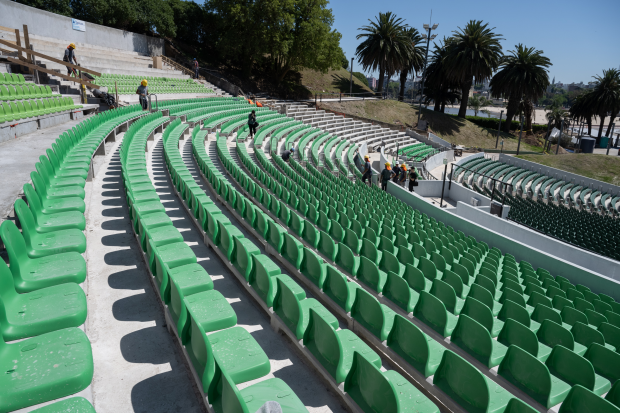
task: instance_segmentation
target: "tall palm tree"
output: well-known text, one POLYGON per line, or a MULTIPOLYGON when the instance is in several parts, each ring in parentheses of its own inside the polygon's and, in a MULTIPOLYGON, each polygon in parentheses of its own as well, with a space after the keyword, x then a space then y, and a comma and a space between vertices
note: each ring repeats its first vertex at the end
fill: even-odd
POLYGON ((365 71, 379 71, 379 79, 377 92, 383 92, 384 77, 386 73, 391 75, 400 70, 401 64, 410 53, 411 45, 411 40, 407 36, 405 29, 404 19, 398 17, 391 12, 379 13, 374 22, 369 19, 370 25, 357 29, 364 32, 356 36, 357 39, 364 39, 358 46, 356 50, 356 54, 358 61, 362 66, 365 71))
POLYGON ((458 116, 462 118, 466 117, 467 104, 469 93, 474 80, 478 83, 488 80, 501 61, 502 55, 502 48, 500 44, 501 36, 493 32, 494 28, 490 28, 481 21, 470 20, 464 28, 453 32, 453 37, 448 40, 448 54, 445 59, 447 76, 460 83, 462 98, 458 116))
POLYGON ((425 56, 426 48, 423 43, 423 38, 417 29, 410 27, 405 29, 406 35, 411 43, 411 47, 409 53, 401 64, 400 73, 400 88, 399 99, 401 102, 404 98, 405 86, 407 79, 408 73, 417 73, 423 68, 425 56))
POLYGON ((526 125, 525 129, 529 132, 532 128, 532 117, 533 107, 532 102, 541 98, 550 84, 547 69, 551 64, 549 59, 543 55, 541 51, 518 44, 515 51, 509 51, 510 54, 504 57, 500 65, 500 69, 492 78, 490 84, 492 96, 498 98, 504 96, 508 97, 508 102, 506 114, 506 121, 503 125, 504 132, 509 132, 512 121, 522 100, 526 109, 526 125))
POLYGON ((492 105, 492 102, 485 97, 478 94, 476 94, 472 97, 468 99, 468 108, 474 110, 475 116, 477 116, 479 111, 483 108, 483 107, 492 105))
POLYGON ((433 53, 429 60, 429 64, 426 69, 426 74, 425 85, 423 93, 425 97, 425 102, 428 106, 432 100, 435 104, 434 110, 437 111, 445 112, 445 105, 459 102, 461 98, 460 87, 459 83, 446 76, 445 64, 444 63, 447 53, 447 49, 446 45, 448 41, 445 37, 439 44, 435 43, 433 53))
POLYGON ((611 117, 607 132, 607 135, 609 135, 612 123, 620 109, 620 71, 616 69, 610 69, 608 70, 603 70, 603 76, 594 76, 597 83, 593 89, 588 94, 588 102, 592 105, 593 111, 600 117, 600 125, 597 138, 597 146, 602 135, 604 122, 608 112, 611 112, 611 117))
POLYGON ((594 108, 589 99, 591 95, 587 92, 577 96, 574 103, 570 108, 570 115, 574 120, 578 122, 585 121, 588 127, 588 135, 591 135, 592 131, 592 118, 597 114, 594 112, 594 108))

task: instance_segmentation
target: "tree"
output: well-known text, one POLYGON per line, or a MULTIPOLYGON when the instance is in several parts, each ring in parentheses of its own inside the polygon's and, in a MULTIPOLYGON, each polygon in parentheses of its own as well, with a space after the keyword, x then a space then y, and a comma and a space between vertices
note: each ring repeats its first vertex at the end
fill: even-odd
POLYGON ((353 72, 353 77, 355 77, 361 81, 364 85, 369 86, 368 84, 368 80, 364 74, 360 72, 353 72))
POLYGON ((405 86, 408 74, 412 72, 415 74, 423 68, 425 56, 426 48, 423 44, 423 39, 418 30, 414 28, 406 28, 405 30, 407 38, 411 41, 411 47, 408 54, 406 55, 401 63, 400 72, 400 86, 399 101, 403 101, 404 98, 405 86))
POLYGON ((551 127, 554 127, 558 129, 561 129, 562 120, 566 121, 570 116, 569 112, 558 106, 553 105, 546 108, 546 113, 545 115, 547 120, 551 122, 551 127))
POLYGON ((454 104, 460 101, 461 97, 459 83, 455 81, 446 75, 445 65, 444 61, 447 54, 447 46, 446 48, 447 39, 444 38, 440 44, 434 44, 433 53, 429 60, 430 62, 426 70, 426 76, 424 90, 425 102, 428 106, 432 100, 435 104, 434 110, 444 113, 446 104, 454 104))
POLYGON ((596 144, 599 145, 603 130, 604 120, 608 113, 611 113, 611 117, 606 135, 609 135, 612 123, 620 110, 620 71, 616 69, 610 69, 608 70, 603 70, 603 76, 594 76, 596 83, 595 87, 588 92, 588 97, 587 101, 592 105, 593 112, 599 115, 600 122, 596 144))
POLYGON ((72 13, 71 4, 71 0, 16 0, 16 2, 32 7, 48 11, 54 13, 66 16, 71 17, 72 13))
POLYGON ((484 24, 480 21, 471 20, 464 28, 453 32, 453 37, 448 40, 448 53, 445 59, 446 73, 449 77, 460 84, 462 96, 458 116, 465 119, 469 92, 475 79, 475 83, 481 83, 490 78, 495 69, 499 66, 502 56, 502 48, 500 44, 501 36, 493 32, 494 28, 488 28, 488 24, 484 24))
POLYGON ((588 135, 591 135, 592 119, 595 115, 593 106, 588 100, 590 96, 589 93, 585 93, 578 96, 573 104, 570 109, 570 115, 574 120, 579 122, 584 121, 588 124, 588 135))
POLYGON ((382 92, 384 85, 384 79, 386 74, 390 75, 399 70, 401 63, 410 52, 411 40, 406 36, 404 20, 390 12, 379 14, 374 21, 369 20, 370 24, 357 29, 364 32, 356 36, 356 39, 363 39, 356 49, 356 54, 359 62, 365 71, 379 71, 379 76, 377 92, 382 92))
POLYGON ((342 68, 346 70, 347 70, 349 66, 349 62, 348 58, 344 55, 343 54, 342 61, 342 68))
POLYGON ((477 117, 479 110, 480 112, 483 107, 492 105, 492 102, 485 97, 478 94, 474 94, 471 98, 468 99, 468 108, 474 111, 475 115, 473 115, 477 117))
POLYGON ((502 59, 499 71, 491 78, 490 86, 492 96, 498 98, 505 96, 509 97, 506 114, 506 121, 503 128, 504 132, 509 132, 512 120, 516 113, 520 102, 524 102, 526 118, 526 132, 531 134, 532 126, 532 118, 533 106, 532 102, 537 101, 543 96, 550 83, 547 69, 551 64, 550 60, 542 54, 543 52, 534 48, 529 48, 521 44, 517 44, 516 49, 502 59))

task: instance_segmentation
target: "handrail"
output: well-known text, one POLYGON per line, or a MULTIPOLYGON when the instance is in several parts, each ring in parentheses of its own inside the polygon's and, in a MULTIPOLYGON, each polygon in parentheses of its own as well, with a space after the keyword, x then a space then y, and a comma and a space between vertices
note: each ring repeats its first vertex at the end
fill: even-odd
MULTIPOLYGON (((93 70, 84 68, 52 57, 36 51, 28 49, 23 48, 19 46, 13 44, 7 41, 0 39, 0 44, 2 44, 18 50, 18 51, 44 58, 45 59, 80 71, 85 72, 98 77, 101 77, 101 73, 97 72, 93 70)), ((19 63, 23 65, 23 63, 19 63)))
POLYGON ((151 96, 155 96, 156 100, 156 109, 154 110, 158 110, 158 98, 157 94, 150 94, 148 95, 149 105, 149 109, 152 110, 151 100, 151 96))
MULTIPOLYGON (((160 56, 162 59, 163 63, 167 64, 185 73, 185 74, 193 77, 194 76, 194 72, 190 69, 179 63, 166 56, 162 55, 160 56)), ((205 80, 204 76, 199 75, 199 79, 204 80, 205 80)))
POLYGON ((40 66, 25 62, 11 57, 7 57, 7 60, 12 63, 24 66, 62 78, 66 80, 76 82, 93 89, 100 89, 100 86, 91 83, 78 78, 73 78, 71 77, 40 66))

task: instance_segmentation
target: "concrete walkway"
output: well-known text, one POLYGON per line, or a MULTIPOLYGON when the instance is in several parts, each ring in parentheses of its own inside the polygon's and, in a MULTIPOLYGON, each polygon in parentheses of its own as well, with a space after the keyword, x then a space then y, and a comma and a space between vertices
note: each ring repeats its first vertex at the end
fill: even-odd
MULTIPOLYGON (((87 332, 92 344, 95 369, 93 381, 94 408, 99 412, 181 412, 194 413, 202 412, 202 407, 191 381, 188 370, 172 337, 167 331, 162 310, 148 278, 149 274, 144 266, 130 223, 123 188, 118 150, 120 144, 118 140, 93 182, 93 192, 87 220, 88 270, 89 286, 87 332)), ((163 187, 160 193, 163 199, 169 197, 166 180, 159 166, 154 170, 150 167, 156 187, 163 187)), ((161 165, 161 153, 156 155, 156 164, 161 165)), ((189 227, 189 223, 180 221, 180 226, 189 227)), ((149 166, 154 161, 149 157, 149 166)))
POLYGON ((2 184, 0 194, 0 222, 5 219, 13 207, 14 202, 21 191, 25 183, 30 182, 30 173, 35 170, 35 165, 41 155, 45 155, 45 150, 51 148, 52 144, 62 133, 81 122, 86 118, 71 121, 24 135, 12 140, 0 143, 0 175, 2 184))

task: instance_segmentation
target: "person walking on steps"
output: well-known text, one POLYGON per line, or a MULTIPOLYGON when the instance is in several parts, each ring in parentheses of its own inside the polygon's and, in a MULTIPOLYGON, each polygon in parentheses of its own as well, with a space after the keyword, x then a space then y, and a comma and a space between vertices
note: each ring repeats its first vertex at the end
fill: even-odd
POLYGON ((391 165, 389 162, 385 162, 385 167, 382 171, 380 175, 381 189, 385 191, 387 191, 387 185, 388 181, 394 177, 395 175, 394 171, 392 170, 391 165))
POLYGON ((143 79, 140 86, 138 87, 136 92, 139 96, 139 100, 143 110, 147 110, 148 108, 148 103, 147 99, 148 93, 148 89, 147 85, 148 83, 146 79, 143 79))
MULTIPOLYGON (((63 61, 69 63, 75 63, 75 65, 79 65, 76 59, 75 51, 76 47, 75 43, 71 43, 65 50, 64 54, 63 61)), ((69 77, 73 74, 77 79, 78 75, 77 70, 68 66, 67 67, 66 66, 69 77)))
POLYGON ((196 58, 194 58, 193 61, 193 65, 194 69, 195 79, 198 79, 199 77, 199 64, 196 58))
POLYGON ((283 154, 282 153, 282 158, 285 162, 289 162, 291 155, 295 151, 294 147, 291 147, 290 150, 285 150, 283 154))
POLYGON ((398 182, 397 182, 399 186, 403 186, 404 188, 404 184, 406 180, 407 175, 407 171, 406 164, 402 163, 400 167, 400 175, 398 178, 398 182))
POLYGON ((394 183, 398 183, 399 182, 399 178, 401 174, 401 169, 398 164, 394 164, 396 165, 392 168, 394 174, 392 180, 394 183))
POLYGON ((259 125, 256 119, 256 114, 254 110, 252 110, 248 117, 248 125, 250 133, 250 138, 254 139, 253 138, 256 133, 256 129, 259 125))
POLYGON ((409 172, 409 190, 410 192, 414 192, 414 191, 413 187, 418 185, 417 184, 418 175, 414 166, 409 172))
POLYGON ((362 178, 362 182, 365 183, 367 179, 369 182, 369 186, 372 182, 372 169, 368 155, 364 155, 364 168, 362 178))

